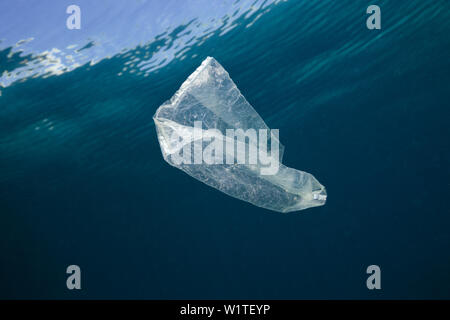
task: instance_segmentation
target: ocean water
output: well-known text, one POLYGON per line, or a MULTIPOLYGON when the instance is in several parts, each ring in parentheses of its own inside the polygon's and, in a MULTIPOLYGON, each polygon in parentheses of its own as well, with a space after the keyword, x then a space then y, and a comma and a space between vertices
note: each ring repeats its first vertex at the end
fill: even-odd
POLYGON ((169 1, 77 1, 82 13, 82 30, 68 30, 66 25, 68 1, 17 1, 0 3, 0 298, 57 298, 194 299, 198 298, 311 299, 344 298, 358 299, 427 298, 450 298, 450 234, 449 185, 450 7, 450 1, 349 1, 169 1), (214 56, 229 73, 239 89, 271 128, 278 128, 285 148, 284 164, 309 172, 327 187, 328 199, 325 206, 288 214, 274 213, 224 195, 163 162, 152 118, 157 107, 171 97, 185 79, 208 56, 214 56), (73 263, 82 269, 82 291, 66 289, 66 268, 73 263), (366 29, 366 8, 373 3, 381 7, 382 30, 366 29), (381 290, 366 289, 366 268, 373 263, 381 268, 381 290))

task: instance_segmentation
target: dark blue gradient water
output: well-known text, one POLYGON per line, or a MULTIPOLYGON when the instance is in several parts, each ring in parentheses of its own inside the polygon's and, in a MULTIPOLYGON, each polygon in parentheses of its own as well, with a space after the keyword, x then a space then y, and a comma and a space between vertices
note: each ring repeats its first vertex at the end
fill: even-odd
POLYGON ((79 1, 83 19, 81 31, 65 29, 67 1, 19 2, 1 3, 0 52, 0 253, 0 298, 312 298, 450 298, 449 121, 450 59, 450 3, 446 1, 376 1, 382 11, 382 30, 367 30, 365 10, 371 1, 324 1, 225 1, 221 4, 195 1, 94 1, 79 1), (163 162, 152 118, 157 107, 171 96, 206 56, 213 56, 224 66, 241 91, 271 128, 278 128, 285 148, 285 164, 312 173, 328 190, 327 205, 291 214, 277 214, 232 198, 210 188, 163 162), (74 263, 82 269, 82 291, 67 291, 65 268, 74 263), (382 290, 374 292, 366 289, 366 268, 373 263, 382 269, 382 290))

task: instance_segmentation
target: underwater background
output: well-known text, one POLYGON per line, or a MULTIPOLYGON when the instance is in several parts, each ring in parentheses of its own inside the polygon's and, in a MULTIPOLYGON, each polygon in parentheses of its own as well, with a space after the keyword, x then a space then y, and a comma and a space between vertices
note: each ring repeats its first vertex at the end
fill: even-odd
POLYGON ((198 0, 176 1, 1 1, 0 12, 0 298, 148 299, 337 299, 450 298, 450 178, 449 111, 450 75, 450 2, 446 0, 426 1, 363 0, 215 1, 198 0), (157 107, 170 97, 207 56, 215 57, 224 67, 245 97, 271 128, 278 128, 285 148, 283 164, 311 173, 328 189, 327 205, 289 214, 274 213, 228 196, 169 166, 162 158, 152 118, 157 107), (82 290, 66 290, 66 267, 73 264, 81 266, 82 290), (73 3, 81 7, 81 30, 66 29, 66 7, 73 3), (381 30, 366 29, 366 8, 373 3, 381 7, 381 30), (381 290, 366 289, 366 268, 373 263, 381 268, 381 290))

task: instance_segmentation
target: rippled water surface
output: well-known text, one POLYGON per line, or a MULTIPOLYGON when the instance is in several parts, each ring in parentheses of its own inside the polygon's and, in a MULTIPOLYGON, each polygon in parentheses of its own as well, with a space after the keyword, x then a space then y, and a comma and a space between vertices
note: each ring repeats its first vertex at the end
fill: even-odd
POLYGON ((450 298, 450 258, 449 173, 450 7, 449 1, 376 1, 382 11, 382 29, 370 31, 366 27, 368 1, 238 1, 105 1, 76 1, 82 11, 82 30, 66 29, 66 8, 72 1, 4 1, 0 5, 0 107, 0 297, 24 298, 450 298), (285 146, 285 164, 311 173, 328 188, 328 201, 325 206, 287 215, 273 213, 229 197, 194 180, 163 162, 152 118, 157 107, 171 96, 184 80, 208 55, 217 58, 245 96, 271 128, 279 128, 281 141, 285 146), (76 293, 65 290, 65 268, 71 264, 81 265, 84 289, 76 293), (366 267, 372 264, 381 265, 383 291, 374 293, 366 289, 366 267))

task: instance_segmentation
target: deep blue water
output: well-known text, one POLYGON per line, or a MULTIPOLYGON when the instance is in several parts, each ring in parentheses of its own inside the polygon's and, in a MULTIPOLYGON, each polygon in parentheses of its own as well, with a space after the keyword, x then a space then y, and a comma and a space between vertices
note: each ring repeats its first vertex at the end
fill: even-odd
POLYGON ((0 298, 332 298, 450 298, 449 120, 450 66, 450 1, 330 1, 237 1, 212 5, 209 1, 78 1, 82 11, 82 30, 67 30, 65 25, 67 1, 20 1, 0 4, 0 91, 0 298), (271 128, 278 128, 285 148, 284 164, 312 173, 328 189, 327 205, 291 214, 277 214, 224 195, 163 162, 152 118, 159 105, 169 98, 206 56, 214 56, 230 74, 240 90, 271 128), (68 291, 65 286, 67 265, 78 264, 82 271, 82 291, 68 291), (366 268, 373 263, 381 267, 382 291, 369 291, 366 287, 366 268), (382 30, 366 29, 366 7, 378 3, 382 12, 382 30), (18 40, 35 38, 23 44, 18 40))

